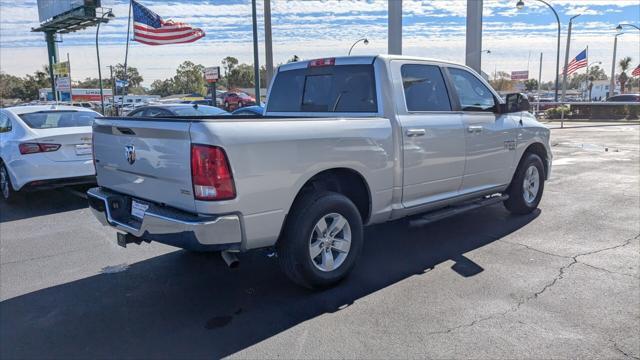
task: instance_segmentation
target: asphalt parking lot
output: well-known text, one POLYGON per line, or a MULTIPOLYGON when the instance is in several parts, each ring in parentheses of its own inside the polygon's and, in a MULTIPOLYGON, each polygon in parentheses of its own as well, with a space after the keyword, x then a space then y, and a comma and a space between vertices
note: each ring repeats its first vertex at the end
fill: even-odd
POLYGON ((640 125, 568 123, 563 130, 551 123, 554 160, 552 179, 546 186, 540 210, 529 216, 511 216, 500 204, 420 227, 409 227, 405 220, 367 228, 363 255, 351 277, 334 289, 314 293, 296 287, 279 272, 276 259, 262 251, 242 256, 239 269, 227 269, 218 254, 194 254, 155 243, 121 249, 116 244, 113 230, 99 226, 80 196, 65 190, 30 194, 22 205, 10 206, 0 202, 0 358, 215 358, 227 356, 244 358, 640 358, 640 125))

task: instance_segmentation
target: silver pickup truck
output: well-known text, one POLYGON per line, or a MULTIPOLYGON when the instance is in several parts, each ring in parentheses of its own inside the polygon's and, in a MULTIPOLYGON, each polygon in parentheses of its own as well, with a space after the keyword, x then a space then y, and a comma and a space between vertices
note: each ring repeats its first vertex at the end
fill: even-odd
POLYGON ((274 248, 285 273, 295 282, 307 287, 320 288, 335 284, 350 272, 363 246, 363 226, 411 216, 413 221, 427 222, 500 201, 515 214, 526 214, 537 208, 552 166, 548 130, 528 112, 529 104, 521 94, 509 94, 504 101, 483 78, 465 66, 447 62, 400 56, 383 55, 328 58, 280 65, 270 89, 264 117, 228 117, 98 118, 93 126, 93 143, 98 186, 88 191, 90 206, 102 224, 117 228, 119 245, 155 241, 194 251, 220 251, 228 264, 237 264, 236 253, 267 247, 274 248))

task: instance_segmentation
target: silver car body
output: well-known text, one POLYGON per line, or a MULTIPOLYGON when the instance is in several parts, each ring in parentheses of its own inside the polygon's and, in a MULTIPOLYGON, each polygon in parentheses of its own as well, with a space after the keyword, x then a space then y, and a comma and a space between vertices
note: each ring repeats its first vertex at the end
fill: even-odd
MULTIPOLYGON (((465 66, 434 60, 387 55, 335 58, 335 66, 347 64, 374 64, 378 111, 371 113, 281 113, 269 111, 269 98, 264 119, 226 119, 146 121, 106 118, 97 120, 94 126, 94 138, 98 183, 104 190, 176 209, 203 218, 214 216, 234 216, 239 220, 238 249, 245 250, 275 245, 287 216, 296 197, 307 182, 321 172, 334 169, 347 169, 363 178, 369 197, 369 214, 365 223, 375 224, 427 211, 472 198, 504 191, 508 186, 523 154, 532 144, 544 147, 547 178, 551 167, 549 131, 528 112, 503 114, 461 111, 433 112, 412 112, 407 110, 400 71, 402 64, 427 64, 470 71, 501 101, 500 96, 482 79, 465 66), (207 144, 222 147, 228 156, 238 196, 231 200, 219 201, 196 201, 192 193, 190 166, 190 144, 207 144), (124 152, 125 146, 134 146, 139 160, 132 166, 126 163, 124 152), (136 136, 125 135, 115 129, 130 129, 136 136)), ((140 234, 117 225, 112 216, 99 209, 95 213, 103 222, 135 235, 140 234)), ((271 86, 278 86, 278 74, 308 65, 307 61, 282 65, 271 86)), ((94 197, 102 201, 107 198, 96 190, 94 197)))

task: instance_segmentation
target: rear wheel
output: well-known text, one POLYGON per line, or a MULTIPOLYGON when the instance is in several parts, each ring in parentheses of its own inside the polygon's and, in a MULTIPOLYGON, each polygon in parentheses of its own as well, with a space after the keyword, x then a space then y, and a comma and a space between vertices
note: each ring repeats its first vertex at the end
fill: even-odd
POLYGON ((542 160, 537 154, 527 154, 519 166, 508 190, 509 199, 504 202, 505 207, 511 212, 517 214, 528 214, 537 208, 542 196, 544 188, 544 168, 542 160))
POLYGON ((244 106, 242 101, 238 102, 238 108, 242 108, 244 106))
POLYGON ((297 284, 310 288, 324 288, 335 284, 347 276, 353 267, 362 247, 362 237, 363 227, 361 217, 355 205, 348 198, 341 194, 323 191, 306 195, 295 203, 290 212, 284 233, 278 244, 278 255, 281 266, 286 275, 297 284))
POLYGON ((9 202, 15 201, 18 194, 13 188, 9 175, 8 171, 6 167, 3 163, 0 163, 0 192, 4 201, 9 202))
POLYGON ((224 104, 225 109, 228 110, 229 110, 229 104, 230 103, 226 102, 224 104))

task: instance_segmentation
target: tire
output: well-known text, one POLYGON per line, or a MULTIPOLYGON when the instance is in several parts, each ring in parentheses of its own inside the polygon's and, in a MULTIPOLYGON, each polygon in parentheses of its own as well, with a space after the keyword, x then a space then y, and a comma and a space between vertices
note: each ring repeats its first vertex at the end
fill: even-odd
POLYGON ((538 155, 530 153, 525 155, 518 168, 506 193, 510 196, 508 200, 504 201, 504 206, 511 212, 515 214, 529 214, 537 208, 541 200, 544 189, 545 175, 543 161, 538 155))
POLYGON ((361 251, 363 241, 362 237, 363 231, 362 219, 357 208, 348 198, 341 194, 325 191, 307 193, 293 205, 282 236, 277 245, 278 257, 283 272, 296 284, 312 289, 326 288, 336 284, 347 276, 352 269, 361 251), (320 236, 320 230, 324 221, 326 231, 331 231, 333 224, 341 224, 344 219, 344 224, 337 233, 320 236), (311 251, 317 254, 313 259, 311 251))
POLYGON ((227 102, 224 103, 225 110, 229 110, 229 103, 227 102))
POLYGON ((243 102, 241 101, 239 102, 238 103, 238 108, 242 108, 243 106, 243 102))
POLYGON ((14 203, 18 199, 18 194, 13 188, 9 174, 7 169, 5 165, 0 162, 0 195, 4 201, 10 203, 14 203))

